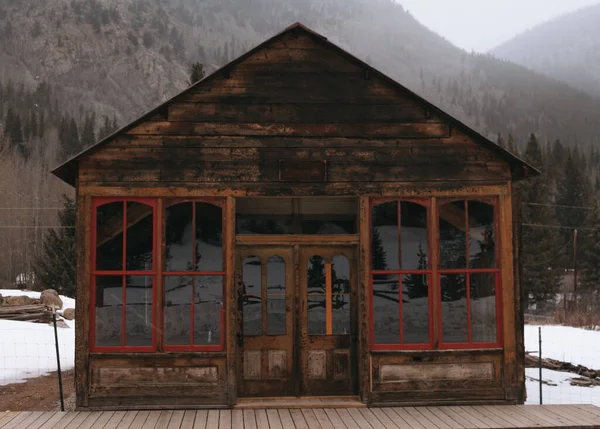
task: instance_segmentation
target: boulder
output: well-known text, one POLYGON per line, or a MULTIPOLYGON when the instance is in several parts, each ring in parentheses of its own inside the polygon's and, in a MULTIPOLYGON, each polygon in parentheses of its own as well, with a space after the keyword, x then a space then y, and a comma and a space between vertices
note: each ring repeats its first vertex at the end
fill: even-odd
POLYGON ((23 295, 19 295, 17 296, 8 296, 5 301, 5 305, 12 306, 14 306, 29 305, 33 303, 33 299, 27 296, 23 295))
POLYGON ((75 309, 71 308, 67 308, 69 309, 65 309, 63 313, 63 317, 67 320, 74 320, 75 316, 75 309))
POLYGON ((62 309, 63 303, 61 299, 56 291, 52 289, 47 289, 41 292, 40 299, 41 303, 45 305, 50 307, 53 305, 55 305, 57 309, 62 309))

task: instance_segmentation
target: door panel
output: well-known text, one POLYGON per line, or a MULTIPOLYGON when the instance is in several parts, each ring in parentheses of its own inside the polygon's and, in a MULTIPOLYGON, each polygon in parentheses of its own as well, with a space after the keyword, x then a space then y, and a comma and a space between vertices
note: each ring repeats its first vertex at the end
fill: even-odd
POLYGON ((292 249, 279 247, 239 248, 237 255, 237 284, 239 317, 241 320, 238 341, 240 348, 240 361, 238 379, 238 395, 243 396, 288 396, 293 394, 296 383, 293 370, 294 346, 294 285, 292 249))
POLYGON ((356 261, 354 247, 317 247, 307 246, 300 248, 299 268, 300 274, 300 310, 299 314, 301 394, 310 396, 315 395, 346 395, 355 394, 357 389, 356 353, 357 331, 356 308, 356 261))

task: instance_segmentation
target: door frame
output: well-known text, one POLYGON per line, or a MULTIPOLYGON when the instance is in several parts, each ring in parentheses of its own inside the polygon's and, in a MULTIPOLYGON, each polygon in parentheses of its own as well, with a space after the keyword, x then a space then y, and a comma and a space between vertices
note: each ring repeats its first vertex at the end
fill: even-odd
MULTIPOLYGON (((238 282, 238 252, 237 247, 279 247, 286 246, 292 248, 294 266, 299 267, 301 246, 324 247, 333 247, 338 246, 353 247, 355 253, 356 293, 357 304, 355 310, 357 325, 356 359, 354 363, 357 391, 362 401, 366 403, 368 386, 365 382, 365 375, 371 371, 364 367, 365 361, 363 354, 365 332, 361 320, 366 316, 367 305, 365 301, 363 255, 363 245, 358 234, 348 235, 233 235, 231 257, 231 281, 229 285, 227 298, 230 310, 227 316, 229 324, 227 345, 229 405, 234 406, 238 401, 238 373, 244 369, 239 367, 241 349, 238 344, 238 336, 241 332, 241 320, 237 294, 238 282)), ((299 310, 300 288, 296 287, 294 304, 294 326, 298 324, 299 310)), ((301 275, 299 269, 294 269, 294 283, 299 284, 301 275)), ((299 368, 299 353, 294 354, 294 368, 299 368)), ((300 381, 296 385, 296 396, 300 396, 300 381)), ((295 339, 299 340, 299 329, 295 329, 295 339)))

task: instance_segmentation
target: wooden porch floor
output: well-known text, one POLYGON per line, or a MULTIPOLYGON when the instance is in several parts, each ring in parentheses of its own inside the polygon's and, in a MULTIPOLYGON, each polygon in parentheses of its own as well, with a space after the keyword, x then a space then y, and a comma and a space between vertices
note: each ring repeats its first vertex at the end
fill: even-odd
POLYGON ((0 413, 0 429, 226 429, 314 429, 454 429, 477 428, 600 428, 600 408, 589 405, 550 405, 546 406, 481 406, 378 408, 352 408, 344 409, 322 408, 290 409, 261 409, 154 411, 54 412, 10 412, 0 413))

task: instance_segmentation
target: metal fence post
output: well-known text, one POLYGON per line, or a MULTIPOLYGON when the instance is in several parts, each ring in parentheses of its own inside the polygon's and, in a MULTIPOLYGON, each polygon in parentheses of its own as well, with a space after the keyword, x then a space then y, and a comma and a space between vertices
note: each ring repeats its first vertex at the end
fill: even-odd
POLYGON ((56 313, 56 307, 52 304, 52 310, 53 322, 55 341, 56 353, 58 373, 59 388, 61 411, 65 412, 64 405, 62 378, 60 360, 59 347, 57 330, 56 313))
POLYGON ((539 342, 538 358, 539 370, 539 397, 540 405, 544 404, 543 403, 542 392, 542 332, 541 327, 538 328, 539 342))

